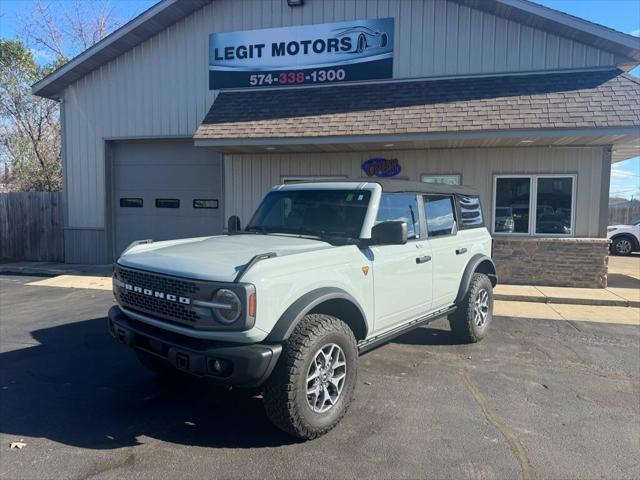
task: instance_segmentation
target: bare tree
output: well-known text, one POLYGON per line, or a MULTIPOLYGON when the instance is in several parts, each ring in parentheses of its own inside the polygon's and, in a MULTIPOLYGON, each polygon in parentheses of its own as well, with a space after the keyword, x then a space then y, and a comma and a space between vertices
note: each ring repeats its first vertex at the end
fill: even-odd
POLYGON ((31 95, 30 84, 47 72, 36 64, 30 51, 19 41, 0 40, 0 160, 4 165, 4 180, 17 190, 34 190, 55 191, 61 189, 60 146, 58 108, 56 102, 31 95))
POLYGON ((64 64, 70 59, 99 41, 118 26, 119 22, 113 15, 108 0, 34 0, 19 18, 22 28, 22 40, 10 40, 0 39, 0 168, 0 182, 14 190, 40 190, 53 191, 62 189, 59 112, 57 102, 32 95, 31 85, 64 64), (42 58, 54 60, 45 66, 37 64, 42 58))
POLYGON ((99 41, 120 25, 120 21, 114 16, 108 0, 71 0, 54 2, 42 0, 34 0, 32 7, 21 16, 22 32, 25 43, 29 46, 51 56, 57 60, 67 60, 77 55, 99 41))

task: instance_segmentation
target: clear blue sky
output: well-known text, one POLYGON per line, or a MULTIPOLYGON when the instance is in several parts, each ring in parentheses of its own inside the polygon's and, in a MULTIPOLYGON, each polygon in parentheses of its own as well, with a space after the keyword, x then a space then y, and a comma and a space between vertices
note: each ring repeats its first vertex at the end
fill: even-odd
MULTIPOLYGON (((622 32, 640 36, 640 0, 537 0, 537 3, 601 24, 622 32)), ((640 157, 634 158, 614 165, 612 169, 611 193, 627 197, 631 196, 640 197, 640 157)), ((0 37, 7 38, 14 38, 18 32, 19 28, 17 19, 19 12, 28 9, 33 0, 0 0, 0 37)), ((156 2, 155 0, 111 0, 110 4, 116 17, 124 21, 132 18, 148 8, 156 2)), ((64 4, 69 0, 54 0, 58 4, 64 4)), ((639 75, 639 68, 633 72, 639 75)))

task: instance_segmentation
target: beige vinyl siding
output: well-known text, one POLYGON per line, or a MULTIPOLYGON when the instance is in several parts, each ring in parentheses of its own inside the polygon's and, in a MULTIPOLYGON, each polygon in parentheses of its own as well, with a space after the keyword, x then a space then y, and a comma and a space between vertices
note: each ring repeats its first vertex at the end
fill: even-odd
POLYGON ((284 0, 216 0, 210 4, 72 84, 64 92, 66 115, 66 170, 68 177, 68 223, 69 227, 102 228, 105 224, 105 188, 104 139, 121 138, 191 137, 212 103, 216 93, 208 90, 208 35, 213 32, 276 27, 391 16, 395 18, 394 77, 398 79, 467 74, 526 71, 537 69, 562 69, 614 65, 614 55, 463 6, 451 0, 311 0, 302 7, 289 8, 284 0))
POLYGON ((243 225, 247 223, 262 197, 272 186, 280 183, 283 176, 311 177, 316 176, 345 176, 358 179, 362 176, 361 165, 365 159, 380 156, 399 159, 402 170, 399 177, 419 182, 421 174, 459 174, 463 183, 479 189, 485 213, 487 226, 492 224, 493 176, 497 174, 568 173, 577 175, 575 231, 577 236, 598 236, 598 227, 600 203, 600 180, 604 153, 602 148, 472 148, 459 149, 355 152, 343 153, 273 154, 228 154, 224 156, 225 172, 225 216, 239 215, 243 225))

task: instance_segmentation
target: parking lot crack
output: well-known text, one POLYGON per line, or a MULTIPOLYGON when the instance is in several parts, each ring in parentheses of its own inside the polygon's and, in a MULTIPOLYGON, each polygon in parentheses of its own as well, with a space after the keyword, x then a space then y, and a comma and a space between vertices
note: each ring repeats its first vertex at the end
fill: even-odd
POLYGON ((462 368, 462 377, 465 385, 472 395, 480 407, 487 421, 502 434, 519 464, 522 472, 522 476, 524 480, 533 480, 535 476, 525 448, 516 435, 494 411, 489 404, 488 400, 473 382, 467 368, 462 368))

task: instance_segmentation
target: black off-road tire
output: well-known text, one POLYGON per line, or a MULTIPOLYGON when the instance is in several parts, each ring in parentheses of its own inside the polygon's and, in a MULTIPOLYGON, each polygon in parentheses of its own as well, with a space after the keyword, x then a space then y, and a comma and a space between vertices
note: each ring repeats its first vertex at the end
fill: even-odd
POLYGON ((135 353, 140 363, 157 378, 162 381, 173 382, 182 382, 190 379, 188 375, 175 369, 170 363, 147 352, 135 348, 135 353))
POLYGON ((613 240, 610 246, 610 252, 615 255, 620 256, 628 256, 632 254, 634 250, 634 242, 632 238, 628 236, 621 236, 614 239, 613 240))
POLYGON ((479 273, 474 273, 471 280, 467 293, 458 305, 458 310, 448 317, 451 330, 454 336, 464 343, 476 343, 483 339, 486 335, 492 319, 493 309, 493 289, 491 281, 486 275, 479 273), (480 292, 486 292, 487 296, 488 311, 483 323, 478 326, 475 306, 482 293, 480 292))
POLYGON ((326 433, 335 427, 345 414, 352 400, 357 378, 358 350, 352 330, 342 321, 330 315, 318 314, 309 314, 302 319, 289 338, 285 341, 280 359, 264 389, 264 404, 267 415, 273 424, 290 435, 307 440, 316 438, 326 433), (342 349, 346 362, 346 375, 342 390, 336 402, 328 411, 321 413, 314 412, 307 399, 307 375, 309 368, 317 353, 325 346, 336 343, 342 349))

